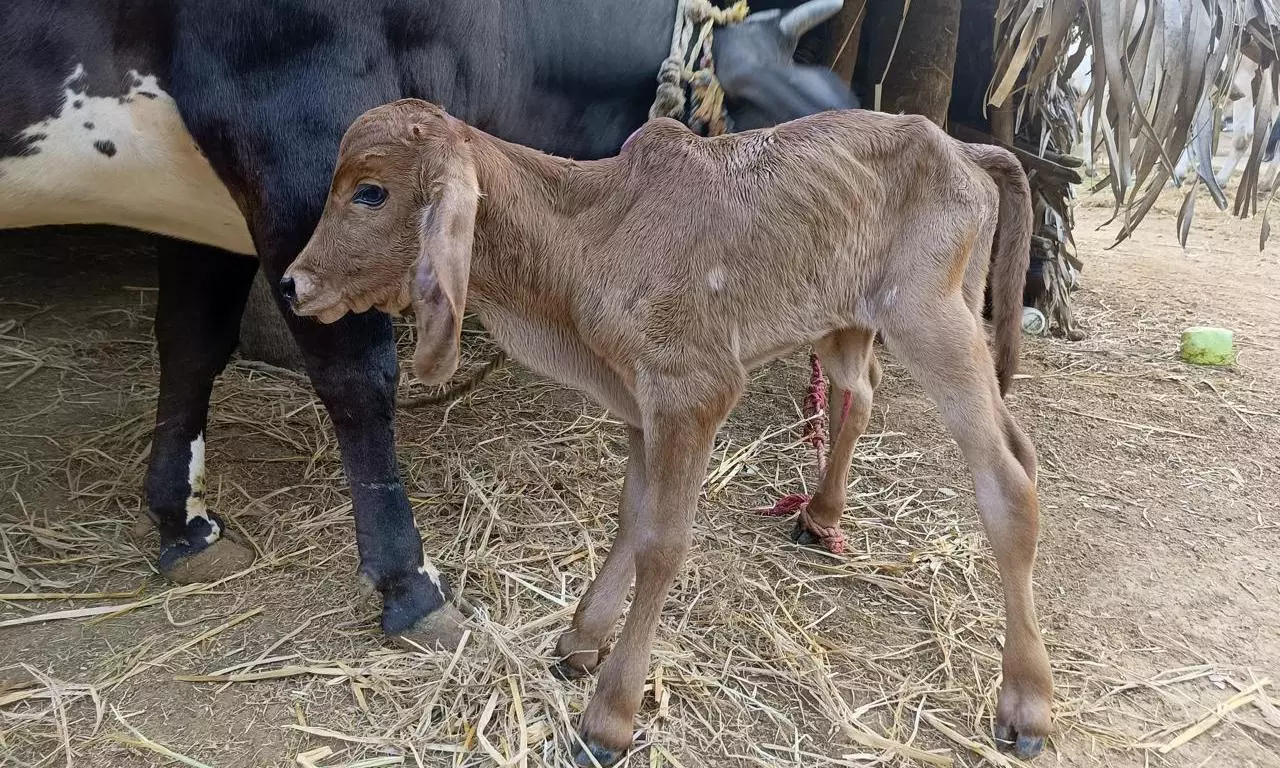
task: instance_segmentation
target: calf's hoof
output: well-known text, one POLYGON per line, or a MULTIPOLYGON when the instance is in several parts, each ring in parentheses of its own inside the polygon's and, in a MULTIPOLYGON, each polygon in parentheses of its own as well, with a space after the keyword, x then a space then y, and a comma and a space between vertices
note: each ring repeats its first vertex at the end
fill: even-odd
POLYGON ((466 619, 458 609, 450 603, 445 603, 416 622, 406 630, 390 636, 391 641, 398 647, 404 650, 421 651, 443 650, 454 651, 462 641, 466 619))
POLYGON ((577 766, 610 766, 620 761, 632 747, 635 720, 634 713, 629 714, 607 705, 600 698, 601 692, 597 689, 583 715, 578 728, 578 738, 574 740, 573 760, 577 766))
POLYGON ((1000 751, 1011 752, 1020 759, 1032 759, 1043 751, 1051 725, 1049 697, 1043 694, 1019 692, 1006 684, 1002 689, 998 705, 994 734, 996 745, 1000 751))
POLYGON ((585 739, 586 747, 580 742, 574 747, 573 762, 575 766, 591 767, 599 765, 603 768, 614 765, 625 755, 625 749, 614 749, 597 744, 585 739))
POLYGON ((598 649, 578 648, 575 635, 576 630, 570 629, 561 635, 557 642, 556 653, 558 660, 549 668, 553 675, 560 680, 569 681, 580 679, 593 673, 608 655, 610 647, 606 644, 598 649))
POLYGON ((571 681, 580 679, 592 674, 607 655, 609 649, 603 648, 597 651, 580 651, 567 654, 551 665, 550 672, 558 679, 565 681, 571 681))
POLYGON ((253 563, 255 556, 252 549, 223 537, 199 550, 185 555, 179 545, 172 545, 162 550, 159 563, 162 574, 169 580, 179 584, 186 584, 217 581, 245 569, 253 563))
POLYGON ((995 731, 995 739, 998 749, 1003 752, 1011 752, 1020 759, 1027 760, 1037 757, 1043 750, 1045 743, 1045 737, 1024 736, 1020 734, 1013 727, 997 725, 995 731))
POLYGON ((839 554, 845 551, 846 545, 844 536, 839 527, 820 527, 812 523, 803 511, 796 522, 790 538, 796 543, 802 546, 819 547, 834 554, 839 554))
POLYGON ((565 658, 553 663, 550 667, 550 671, 554 678, 567 682, 581 679, 591 674, 591 669, 580 666, 569 659, 565 658))

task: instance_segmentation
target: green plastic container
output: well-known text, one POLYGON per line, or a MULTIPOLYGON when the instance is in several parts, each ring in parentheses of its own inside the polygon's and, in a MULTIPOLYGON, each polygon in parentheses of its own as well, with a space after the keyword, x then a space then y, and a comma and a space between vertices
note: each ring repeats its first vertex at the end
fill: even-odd
POLYGON ((1182 360, 1191 364, 1218 366, 1234 364, 1235 360, 1235 352, 1233 344, 1233 332, 1227 329, 1211 327, 1192 327, 1185 330, 1182 335, 1180 352, 1182 360))

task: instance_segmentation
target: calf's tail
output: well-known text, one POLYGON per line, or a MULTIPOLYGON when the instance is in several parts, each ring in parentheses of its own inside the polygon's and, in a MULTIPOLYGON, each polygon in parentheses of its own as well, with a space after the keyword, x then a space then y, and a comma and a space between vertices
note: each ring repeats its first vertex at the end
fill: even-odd
POLYGON ((1022 338, 1022 298, 1030 257, 1033 212, 1028 179, 1018 159, 1006 149, 997 146, 969 144, 964 146, 966 154, 993 179, 999 190, 998 222, 992 249, 993 262, 988 273, 992 307, 992 322, 994 327, 995 363, 1001 396, 1007 394, 1017 368, 1022 338))

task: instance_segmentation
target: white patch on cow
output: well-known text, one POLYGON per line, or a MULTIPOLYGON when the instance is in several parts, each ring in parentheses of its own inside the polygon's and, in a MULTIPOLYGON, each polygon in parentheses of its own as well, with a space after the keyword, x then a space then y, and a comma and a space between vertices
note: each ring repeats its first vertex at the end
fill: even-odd
POLYGON ((133 85, 122 98, 89 96, 71 86, 85 73, 82 64, 63 83, 62 103, 56 115, 26 128, 18 137, 45 136, 34 143, 35 154, 0 159, 0 228, 66 224, 113 224, 164 234, 245 254, 255 253, 243 216, 186 129, 172 96, 161 90, 155 76, 130 71, 126 77, 133 85))
POLYGON ((890 286, 882 298, 881 304, 884 309, 887 309, 893 307, 897 300, 899 292, 899 287, 895 285, 896 286, 890 286))
POLYGON ((431 561, 424 559, 424 564, 417 569, 419 573, 427 576, 432 582, 440 594, 444 594, 441 574, 431 561))
POLYGON ((186 522, 190 523, 197 518, 202 518, 209 524, 210 532, 205 538, 206 543, 212 544, 220 538, 221 531, 218 523, 209 516, 207 507, 204 501, 205 479, 205 445, 203 434, 199 433, 190 444, 190 455, 188 476, 190 491, 185 507, 186 511, 186 522))
POLYGON ((723 266, 717 265, 710 270, 707 275, 708 286, 713 293, 718 293, 723 290, 727 282, 727 274, 723 266))

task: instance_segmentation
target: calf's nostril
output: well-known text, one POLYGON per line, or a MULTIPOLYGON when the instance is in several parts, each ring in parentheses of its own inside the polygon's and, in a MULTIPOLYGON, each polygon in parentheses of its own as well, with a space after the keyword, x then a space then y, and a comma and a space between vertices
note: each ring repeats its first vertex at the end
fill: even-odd
POLYGON ((288 302, 293 303, 297 301, 297 287, 294 279, 290 277, 285 277, 280 280, 279 287, 281 294, 288 302))

